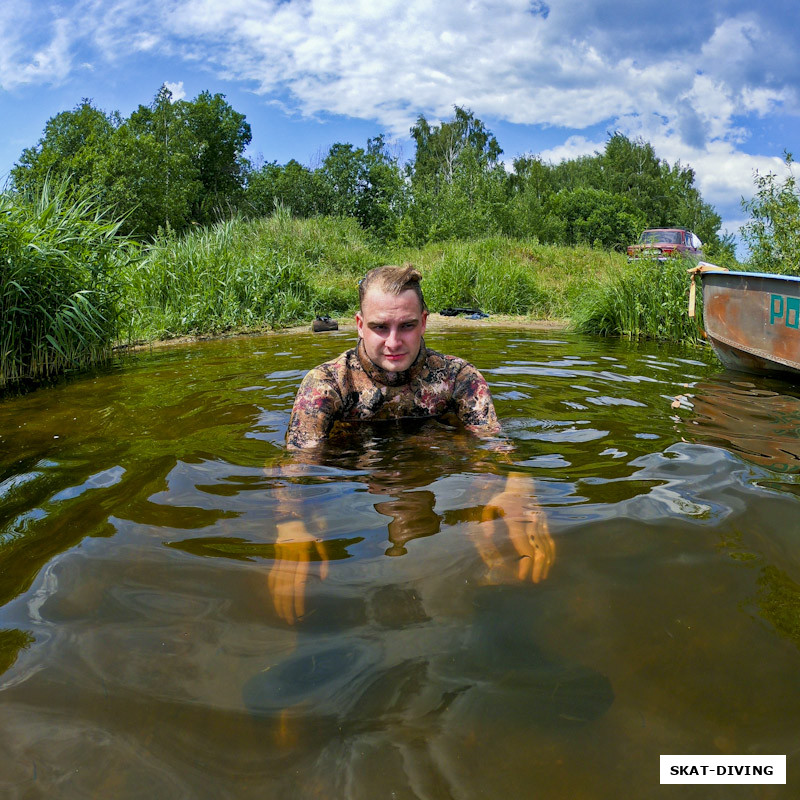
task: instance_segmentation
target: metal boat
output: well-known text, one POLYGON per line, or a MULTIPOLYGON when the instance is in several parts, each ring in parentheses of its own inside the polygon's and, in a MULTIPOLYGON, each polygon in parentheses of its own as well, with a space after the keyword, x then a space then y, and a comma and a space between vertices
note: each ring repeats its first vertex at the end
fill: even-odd
POLYGON ((757 373, 779 372, 800 376, 800 277, 770 274, 729 271, 701 261, 697 266, 689 270, 692 275, 692 291, 690 295, 690 316, 693 316, 695 276, 699 274, 702 280, 703 317, 706 336, 724 366, 731 369, 757 373))

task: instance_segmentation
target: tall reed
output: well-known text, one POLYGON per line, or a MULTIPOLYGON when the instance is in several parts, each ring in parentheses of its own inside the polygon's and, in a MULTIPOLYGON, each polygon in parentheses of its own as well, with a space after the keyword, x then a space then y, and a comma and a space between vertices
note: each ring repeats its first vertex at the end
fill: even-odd
POLYGON ((701 321, 688 318, 688 297, 690 282, 687 273, 688 264, 682 259, 661 262, 642 258, 613 275, 609 281, 592 287, 582 302, 577 305, 573 318, 573 325, 580 332, 609 336, 625 336, 689 342, 697 341, 701 321))
POLYGON ((30 198, 8 192, 0 194, 0 367, 0 388, 27 379, 39 379, 66 370, 104 360, 109 357, 117 330, 116 299, 120 289, 116 276, 119 262, 130 259, 133 245, 117 236, 119 223, 104 219, 93 197, 85 193, 68 192, 67 184, 47 181, 38 196, 30 198))

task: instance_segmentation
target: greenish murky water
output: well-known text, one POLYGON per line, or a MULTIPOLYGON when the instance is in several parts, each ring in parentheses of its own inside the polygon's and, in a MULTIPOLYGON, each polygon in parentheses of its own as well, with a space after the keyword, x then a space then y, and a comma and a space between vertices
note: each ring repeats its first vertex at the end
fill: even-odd
POLYGON ((800 709, 800 386, 723 372, 707 353, 573 336, 488 329, 431 333, 428 345, 472 360, 487 377, 514 451, 508 455, 438 423, 368 428, 330 448, 315 465, 292 460, 282 449, 293 396, 305 370, 351 346, 347 334, 277 335, 205 343, 138 356, 107 372, 0 402, 0 789, 3 798, 596 798, 703 797, 795 797, 800 709), (474 545, 489 522, 480 522, 483 506, 511 469, 524 472, 547 517, 558 554, 547 579, 536 585, 513 580, 515 551, 497 539, 508 569, 488 573, 474 545), (673 791, 658 786, 659 754, 787 754, 788 786, 686 786, 673 791), (299 562, 279 560, 274 544, 278 521, 301 517, 325 544, 328 570, 312 555, 301 617, 292 625, 276 612, 269 575, 292 579, 299 562))

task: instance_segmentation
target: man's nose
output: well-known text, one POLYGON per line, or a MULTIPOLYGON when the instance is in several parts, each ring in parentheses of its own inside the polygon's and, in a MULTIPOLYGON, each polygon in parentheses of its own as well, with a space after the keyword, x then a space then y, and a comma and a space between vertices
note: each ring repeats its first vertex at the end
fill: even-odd
POLYGON ((394 348, 400 345, 401 343, 399 334, 399 330, 395 328, 390 328, 386 341, 386 345, 390 348, 394 348))

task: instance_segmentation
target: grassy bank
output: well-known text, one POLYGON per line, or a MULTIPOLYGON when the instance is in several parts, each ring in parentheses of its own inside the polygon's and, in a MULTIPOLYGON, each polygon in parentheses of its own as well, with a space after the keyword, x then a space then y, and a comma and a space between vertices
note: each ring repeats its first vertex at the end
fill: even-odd
POLYGON ((478 307, 489 314, 517 315, 545 320, 570 319, 579 330, 591 333, 691 340, 695 327, 686 320, 687 279, 684 265, 631 265, 619 254, 600 249, 547 246, 531 240, 496 237, 436 244, 417 249, 387 248, 369 237, 352 218, 295 219, 283 209, 264 219, 228 221, 181 236, 165 234, 149 245, 136 247, 116 236, 116 225, 103 220, 89 198, 70 202, 57 190, 29 205, 3 194, 0 209, 0 253, 4 267, 0 312, 3 334, 0 386, 30 378, 39 378, 107 358, 114 343, 146 342, 175 337, 280 327, 309 321, 316 315, 351 316, 357 308, 357 282, 373 265, 410 262, 421 268, 427 303, 434 312, 448 306, 478 307))
POLYGON ((424 276, 423 286, 428 304, 434 310, 449 306, 477 306, 491 314, 515 314, 547 320, 571 318, 588 287, 605 284, 625 270, 627 260, 618 254, 600 249, 543 245, 534 240, 511 239, 506 237, 493 237, 472 241, 430 245, 418 250, 401 250, 392 254, 395 263, 409 261, 420 268, 424 276))
POLYGON ((353 220, 339 218, 295 219, 280 211, 270 217, 252 221, 231 221, 178 238, 165 237, 146 249, 121 278, 127 289, 121 330, 129 340, 147 340, 268 326, 277 327, 312 319, 315 314, 352 315, 357 307, 357 281, 371 268, 380 264, 412 262, 423 272, 423 286, 429 307, 435 312, 447 306, 478 307, 490 314, 513 314, 546 319, 569 317, 589 285, 606 283, 627 266, 619 255, 600 250, 547 246, 531 241, 497 237, 432 245, 419 249, 389 249, 370 239, 353 220))
POLYGON ((217 333, 233 329, 284 326, 324 312, 332 314, 344 312, 353 304, 355 281, 377 258, 355 221, 342 219, 297 220, 281 210, 270 217, 248 222, 235 219, 179 237, 163 236, 144 250, 140 260, 130 262, 119 276, 124 293, 120 319, 120 335, 127 341, 147 341, 191 334, 217 333))

